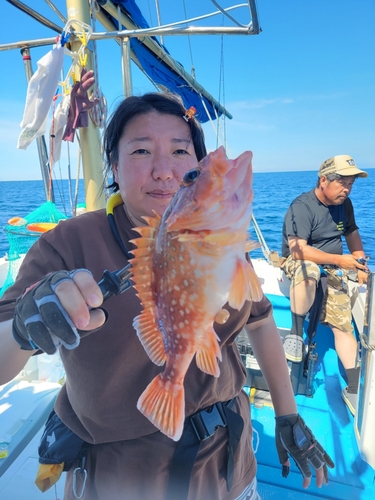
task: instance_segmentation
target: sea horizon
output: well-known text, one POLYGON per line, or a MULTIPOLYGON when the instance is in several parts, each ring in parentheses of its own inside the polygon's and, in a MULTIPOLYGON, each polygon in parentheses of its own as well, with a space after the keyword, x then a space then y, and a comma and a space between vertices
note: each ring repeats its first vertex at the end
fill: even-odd
MULTIPOLYGON (((261 171, 253 170, 253 174, 267 174, 290 173, 313 172, 318 173, 318 170, 313 169, 309 170, 263 170, 261 171)), ((39 178, 37 179, 0 179, 0 183, 5 182, 32 182, 37 181, 44 182, 39 178)), ((375 169, 375 167, 362 167, 362 166, 358 167, 366 171, 375 169)), ((69 181, 69 178, 61 178, 56 182, 63 181, 69 181)), ((83 182, 83 178, 80 177, 79 180, 83 182)), ((75 180, 71 179, 70 178, 71 182, 75 182, 75 180)))
MULTIPOLYGON (((254 172, 253 185, 254 196, 253 201, 253 214, 270 250, 274 250, 281 254, 282 228, 284 216, 289 205, 298 195, 316 187, 317 170, 304 170, 302 171, 268 172, 254 172)), ((46 201, 45 197, 43 180, 6 181, 0 181, 0 258, 9 250, 7 235, 4 229, 10 217, 24 217, 37 208, 46 201)), ((368 169, 369 178, 360 178, 356 180, 350 197, 354 206, 356 221, 364 244, 365 252, 375 260, 375 221, 369 201, 373 198, 373 194, 375 190, 375 169, 368 169)), ((54 181, 55 204, 57 209, 70 218, 72 214, 70 198, 74 196, 75 180, 71 182, 73 194, 69 195, 69 184, 68 179, 54 181)), ((77 203, 84 203, 84 182, 81 178, 79 182, 77 203)), ((261 249, 251 251, 251 257, 259 257, 263 255, 261 249)), ((252 238, 257 239, 251 225, 250 232, 252 238)))

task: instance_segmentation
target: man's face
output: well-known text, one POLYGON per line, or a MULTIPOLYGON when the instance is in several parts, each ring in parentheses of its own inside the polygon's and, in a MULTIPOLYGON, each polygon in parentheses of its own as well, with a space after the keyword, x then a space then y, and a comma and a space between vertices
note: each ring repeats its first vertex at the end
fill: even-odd
POLYGON ((323 175, 320 180, 320 187, 319 187, 322 198, 323 203, 327 205, 338 205, 342 204, 349 195, 352 189, 355 180, 355 176, 342 176, 338 179, 331 181, 328 180, 326 176, 323 175))

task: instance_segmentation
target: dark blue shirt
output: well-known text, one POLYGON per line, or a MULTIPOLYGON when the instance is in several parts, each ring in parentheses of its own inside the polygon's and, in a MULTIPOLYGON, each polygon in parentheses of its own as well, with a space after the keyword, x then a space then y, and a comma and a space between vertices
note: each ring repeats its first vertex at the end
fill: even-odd
POLYGON ((358 228, 355 222, 353 206, 349 197, 341 205, 334 205, 326 206, 315 196, 315 188, 310 191, 302 194, 295 199, 290 205, 284 218, 282 252, 283 257, 289 256, 290 252, 288 242, 288 236, 296 236, 307 241, 307 244, 318 249, 331 254, 343 254, 343 249, 341 236, 348 236, 358 228))

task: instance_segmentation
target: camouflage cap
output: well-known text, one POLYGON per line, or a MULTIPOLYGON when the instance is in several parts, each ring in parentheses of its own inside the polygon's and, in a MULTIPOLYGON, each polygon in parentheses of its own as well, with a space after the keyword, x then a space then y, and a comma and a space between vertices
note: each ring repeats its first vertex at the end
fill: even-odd
POLYGON ((334 173, 344 176, 351 176, 355 175, 361 177, 367 177, 368 173, 357 168, 356 164, 352 157, 348 155, 337 155, 323 162, 319 169, 318 176, 326 175, 334 173))

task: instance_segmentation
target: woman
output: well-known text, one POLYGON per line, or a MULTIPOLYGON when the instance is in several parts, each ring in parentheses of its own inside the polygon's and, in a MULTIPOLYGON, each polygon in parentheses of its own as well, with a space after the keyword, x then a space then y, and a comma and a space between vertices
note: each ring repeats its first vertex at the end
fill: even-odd
MULTIPOLYGON (((56 413, 66 427, 88 444, 84 466, 87 471, 87 481, 82 498, 92 500, 200 499, 211 500, 257 499, 255 473, 256 465, 251 443, 251 427, 248 398, 242 389, 246 376, 234 339, 245 324, 254 350, 271 392, 277 417, 279 459, 289 468, 288 451, 297 462, 304 476, 304 487, 309 485, 311 473, 308 460, 315 466, 317 486, 323 485, 329 459, 298 416, 281 342, 272 317, 272 307, 266 298, 255 304, 247 302, 241 311, 232 311, 227 324, 216 326, 222 350, 221 376, 217 378, 204 374, 193 363, 185 380, 186 414, 204 418, 203 408, 221 409, 224 416, 219 428, 208 438, 200 442, 191 431, 191 420, 187 419, 186 429, 179 445, 160 432, 135 408, 139 395, 161 369, 151 362, 136 336, 132 324, 133 318, 140 313, 140 304, 133 289, 119 296, 110 298, 100 310, 103 297, 97 284, 105 269, 121 269, 127 264, 131 247, 129 242, 134 236, 133 227, 144 224, 143 215, 163 214, 187 171, 195 167, 206 154, 202 129, 194 118, 186 119, 183 105, 176 96, 153 93, 124 100, 109 121, 104 140, 107 167, 114 177, 113 187, 120 192, 123 203, 113 209, 115 224, 110 224, 104 209, 62 222, 52 231, 43 235, 27 254, 14 286, 8 290, 0 304, 0 330, 2 347, 0 355, 0 384, 15 376, 38 347, 51 354, 58 344, 66 372, 66 380, 55 405, 56 413), (25 324, 36 313, 36 299, 42 311, 45 306, 50 318, 25 324), (306 446, 297 449, 292 436, 295 425, 300 427, 306 446), (187 457, 193 448, 194 452, 189 463, 187 457), (60 300, 61 308, 54 302, 56 296, 60 300)), ((73 470, 84 465, 76 461, 67 477, 65 499, 73 499, 73 470)))

